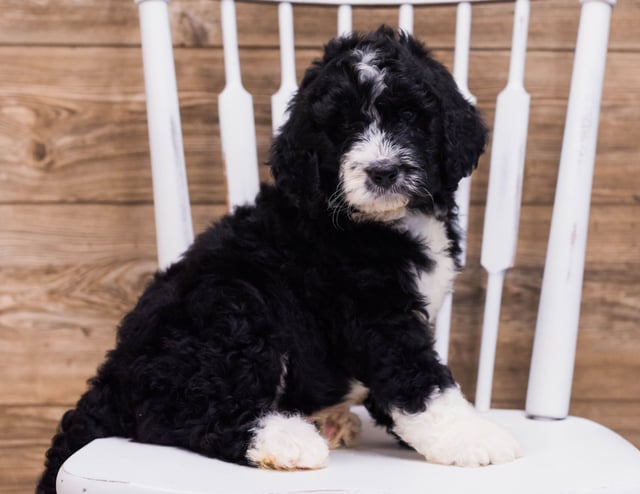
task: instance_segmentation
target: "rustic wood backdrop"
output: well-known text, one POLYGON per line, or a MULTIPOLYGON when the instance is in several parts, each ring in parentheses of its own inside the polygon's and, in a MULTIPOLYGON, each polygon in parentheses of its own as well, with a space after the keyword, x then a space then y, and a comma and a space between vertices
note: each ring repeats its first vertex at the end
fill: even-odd
MULTIPOLYGON (((49 440, 63 411, 74 403, 113 340, 117 322, 132 305, 155 268, 155 251, 151 184, 137 12, 132 0, 3 0, 0 14, 0 493, 31 492, 49 440)), ((637 164, 640 148, 640 0, 620 0, 614 11, 601 119, 572 406, 572 413, 599 420, 640 446, 640 174, 637 164)), ((579 0, 533 0, 525 85, 533 97, 517 265, 507 277, 497 360, 494 407, 523 407, 529 360, 559 156, 579 10, 579 0)), ((223 86, 222 51, 217 0, 175 0, 170 3, 189 182, 197 231, 225 212, 225 189, 218 134, 216 96, 223 86)), ((485 277, 478 260, 488 166, 485 156, 473 181, 468 270, 459 277, 455 299, 451 356, 452 369, 469 396, 473 398, 485 277)), ((269 97, 279 86, 275 7, 266 5, 240 5, 238 9, 245 86, 255 95, 261 161, 265 159, 270 135, 269 97)), ((470 85, 488 122, 492 122, 496 95, 506 82, 513 6, 489 3, 474 8, 470 85)), ((335 10, 296 6, 296 36, 300 73, 335 31, 335 10)), ((415 30, 450 67, 455 8, 418 8, 415 30)), ((354 11, 356 29, 373 29, 383 22, 396 25, 396 11, 380 8, 354 11)))

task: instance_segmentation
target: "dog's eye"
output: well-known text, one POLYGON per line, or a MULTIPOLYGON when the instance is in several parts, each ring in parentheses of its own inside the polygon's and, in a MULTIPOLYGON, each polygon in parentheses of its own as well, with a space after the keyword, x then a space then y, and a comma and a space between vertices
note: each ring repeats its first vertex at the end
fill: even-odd
POLYGON ((340 126, 342 131, 349 135, 360 133, 362 133, 366 127, 364 122, 359 120, 350 121, 345 119, 340 126))
POLYGON ((414 124, 417 120, 417 116, 415 112, 406 110, 401 112, 401 119, 405 122, 410 124, 414 124))

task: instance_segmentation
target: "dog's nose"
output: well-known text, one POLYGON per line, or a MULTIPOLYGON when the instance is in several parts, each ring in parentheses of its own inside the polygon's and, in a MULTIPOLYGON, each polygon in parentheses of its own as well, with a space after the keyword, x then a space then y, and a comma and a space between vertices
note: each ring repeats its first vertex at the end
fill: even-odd
POLYGON ((367 174, 373 183, 378 186, 383 188, 387 188, 393 185, 397 181, 399 174, 399 166, 386 162, 381 162, 370 166, 366 171, 367 174))

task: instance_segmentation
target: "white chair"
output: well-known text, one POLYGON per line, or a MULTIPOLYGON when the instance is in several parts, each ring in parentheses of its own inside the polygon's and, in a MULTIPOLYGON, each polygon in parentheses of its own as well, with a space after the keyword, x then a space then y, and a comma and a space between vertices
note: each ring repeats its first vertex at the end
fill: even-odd
MULTIPOLYGON (((363 436, 358 448, 333 451, 326 470, 287 473, 258 470, 222 462, 177 449, 134 443, 117 438, 95 440, 66 461, 58 476, 59 493, 217 493, 221 494, 290 493, 469 493, 640 493, 640 451, 613 432, 593 422, 568 415, 577 332, 593 166, 610 16, 614 0, 582 0, 582 9, 564 137, 525 411, 489 409, 502 286, 505 271, 512 266, 516 245, 530 98, 523 87, 529 8, 528 0, 516 0, 511 63, 507 85, 497 99, 481 262, 489 273, 476 401, 476 408, 511 431, 521 444, 525 456, 510 464, 473 469, 431 465, 411 451, 400 449, 392 438, 372 426, 363 409, 357 410, 364 420, 363 436)), ((162 269, 178 257, 193 239, 180 130, 180 122, 167 7, 165 0, 139 0, 156 212, 159 263, 162 269)), ((226 86, 219 99, 222 144, 227 173, 230 207, 254 200, 258 182, 252 100, 241 84, 234 1, 222 0, 226 86)), ((467 83, 467 72, 472 2, 449 0, 354 2, 299 0, 295 2, 338 5, 338 33, 351 30, 351 4, 399 4, 399 26, 412 32, 413 4, 458 4, 454 74, 462 93, 473 102, 467 83)), ((292 3, 279 4, 282 75, 282 86, 272 99, 274 129, 282 120, 286 102, 295 88, 292 3)), ((438 352, 446 361, 451 299, 438 317, 438 352)), ((463 223, 467 220, 469 182, 463 183, 458 198, 463 223)))

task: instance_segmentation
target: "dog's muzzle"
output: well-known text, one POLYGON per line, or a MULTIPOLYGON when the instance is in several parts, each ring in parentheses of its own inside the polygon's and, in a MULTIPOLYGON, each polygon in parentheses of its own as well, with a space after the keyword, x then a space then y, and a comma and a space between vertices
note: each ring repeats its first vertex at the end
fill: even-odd
POLYGON ((422 183, 421 170, 409 149, 396 143, 391 135, 372 124, 342 157, 340 172, 340 203, 358 211, 362 217, 385 220, 396 219, 404 214, 404 209, 415 196, 418 185, 422 183))

